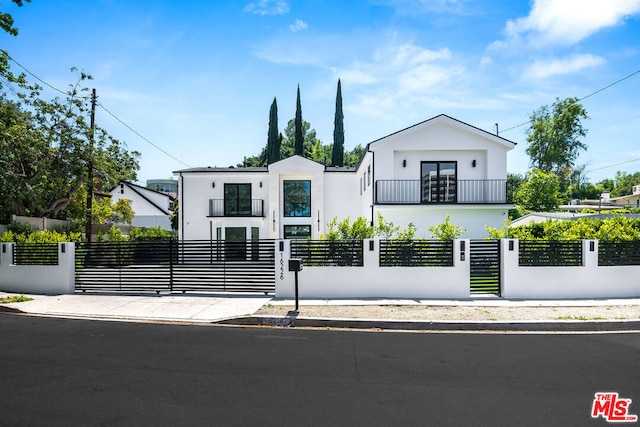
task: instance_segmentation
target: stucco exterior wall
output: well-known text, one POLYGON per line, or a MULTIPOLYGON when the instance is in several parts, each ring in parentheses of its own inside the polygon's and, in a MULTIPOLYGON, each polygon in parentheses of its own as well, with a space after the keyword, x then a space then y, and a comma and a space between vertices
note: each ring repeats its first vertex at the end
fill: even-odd
POLYGON ((251 199, 264 199, 264 213, 269 212, 269 175, 265 172, 247 172, 228 174, 213 172, 194 172, 182 174, 179 181, 180 204, 179 209, 179 231, 182 240, 199 240, 216 239, 216 227, 260 227, 260 234, 265 239, 269 232, 266 218, 260 217, 209 217, 209 199, 224 199, 224 183, 246 184, 251 184, 251 199))
POLYGON ((417 228, 416 238, 432 238, 429 227, 443 223, 449 214, 451 223, 457 226, 461 226, 465 231, 459 238, 472 239, 480 239, 488 237, 487 226, 494 228, 501 229, 508 216, 508 210, 489 206, 477 206, 471 209, 464 205, 437 205, 433 206, 417 205, 402 206, 384 205, 377 205, 374 210, 381 213, 386 222, 390 222, 404 230, 411 221, 417 228))
POLYGON ((493 141, 485 136, 480 136, 475 132, 467 131, 458 126, 454 127, 445 122, 440 121, 433 124, 418 125, 414 128, 392 135, 372 144, 371 150, 375 152, 375 159, 376 179, 420 179, 420 161, 458 161, 458 179, 506 179, 507 172, 506 153, 510 148, 505 145, 493 141), (476 159, 476 167, 472 166, 472 161, 476 159), (402 166, 405 159, 407 166, 402 166))
POLYGON ((0 243, 0 290, 8 292, 43 294, 72 294, 75 290, 75 243, 58 243, 58 265, 12 265, 13 253, 16 243, 0 243))
POLYGON ((359 202, 361 198, 359 191, 359 179, 355 172, 332 172, 330 173, 325 173, 325 187, 327 196, 325 197, 323 221, 320 224, 321 234, 325 234, 328 230, 327 224, 333 219, 337 217, 339 221, 347 217, 353 219, 363 215, 363 211, 359 202))
POLYGON ((519 240, 511 239, 513 243, 513 250, 509 246, 510 239, 501 239, 501 267, 502 297, 508 298, 545 299, 580 298, 621 298, 640 297, 640 266, 598 266, 598 241, 583 240, 583 265, 572 267, 519 267, 519 240), (592 241, 594 250, 590 250, 592 241))
MULTIPOLYGON (((461 257, 460 250, 460 240, 454 241, 454 267, 379 267, 379 241, 374 240, 373 250, 369 250, 369 240, 364 240, 364 267, 305 267, 298 273, 299 291, 299 298, 455 298, 469 298, 469 275, 470 269, 469 256, 461 257)), ((279 258, 284 260, 282 271, 276 271, 276 298, 295 298, 295 273, 289 272, 287 267, 290 256, 290 245, 285 241, 283 252, 276 251, 276 264, 279 265, 279 258)), ((469 248, 468 240, 464 247, 469 248)))

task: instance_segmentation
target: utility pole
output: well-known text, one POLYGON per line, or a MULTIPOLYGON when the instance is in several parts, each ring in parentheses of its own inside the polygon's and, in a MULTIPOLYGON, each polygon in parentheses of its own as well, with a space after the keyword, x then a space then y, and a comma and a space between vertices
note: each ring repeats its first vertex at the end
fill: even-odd
POLYGON ((92 91, 91 105, 90 128, 90 144, 89 155, 87 165, 88 176, 87 187, 86 212, 85 237, 87 242, 91 242, 92 216, 93 186, 94 188, 93 177, 93 162, 92 160, 94 144, 95 118, 96 94, 96 90, 94 87, 92 91))

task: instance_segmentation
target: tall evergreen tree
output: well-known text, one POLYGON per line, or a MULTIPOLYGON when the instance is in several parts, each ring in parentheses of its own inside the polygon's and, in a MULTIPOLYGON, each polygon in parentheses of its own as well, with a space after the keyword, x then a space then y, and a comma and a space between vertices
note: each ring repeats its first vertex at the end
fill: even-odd
POLYGON ((334 125, 332 159, 332 166, 343 166, 344 160, 344 125, 343 121, 344 119, 342 105, 341 82, 339 78, 337 89, 334 125))
POLYGON ((301 105, 300 96, 300 88, 298 84, 297 95, 296 107, 295 124, 295 134, 294 153, 295 155, 304 156, 303 148, 304 144, 303 126, 302 119, 301 105))
POLYGON ((280 146, 281 138, 279 137, 278 126, 277 103, 275 96, 271 105, 269 117, 269 125, 267 147, 267 164, 271 164, 280 160, 280 146))

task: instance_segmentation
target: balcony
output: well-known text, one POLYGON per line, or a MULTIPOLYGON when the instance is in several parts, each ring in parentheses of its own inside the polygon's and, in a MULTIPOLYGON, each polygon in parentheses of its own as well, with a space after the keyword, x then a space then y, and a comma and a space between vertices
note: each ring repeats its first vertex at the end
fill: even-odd
POLYGON ((442 182, 434 185, 433 182, 417 180, 377 180, 375 184, 375 204, 506 204, 511 203, 507 196, 507 180, 491 179, 488 180, 462 180, 442 182))
POLYGON ((228 206, 225 210, 225 199, 209 199, 209 217, 264 217, 264 199, 251 199, 251 206, 228 206))

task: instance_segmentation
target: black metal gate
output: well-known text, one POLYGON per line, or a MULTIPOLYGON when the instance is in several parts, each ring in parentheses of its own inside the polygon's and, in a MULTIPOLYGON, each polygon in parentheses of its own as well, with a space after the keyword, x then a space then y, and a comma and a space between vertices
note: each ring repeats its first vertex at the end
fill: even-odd
POLYGON ((76 290, 131 292, 151 291, 156 292, 194 291, 231 292, 258 292, 271 293, 275 292, 275 249, 273 240, 252 240, 236 242, 220 241, 191 241, 164 240, 158 241, 123 242, 111 243, 86 243, 76 244, 76 290))
POLYGON ((470 294, 492 294, 500 296, 500 240, 470 240, 470 294))

